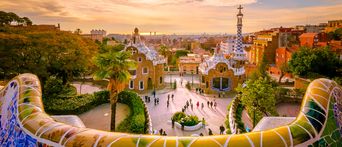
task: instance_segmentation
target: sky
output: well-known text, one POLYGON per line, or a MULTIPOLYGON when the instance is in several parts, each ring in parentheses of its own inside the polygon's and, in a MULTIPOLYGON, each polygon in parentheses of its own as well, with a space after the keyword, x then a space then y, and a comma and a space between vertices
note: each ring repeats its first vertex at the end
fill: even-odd
POLYGON ((243 32, 253 32, 274 27, 289 27, 297 25, 316 24, 330 20, 342 19, 342 0, 0 0, 0 11, 13 12, 22 17, 27 16, 36 24, 60 24, 62 30, 68 30, 72 31, 80 28, 84 34, 93 29, 103 29, 110 33, 130 34, 136 26, 142 32, 156 32, 159 34, 187 34, 218 33, 227 33, 232 34, 236 32, 236 21, 237 7, 240 3, 244 6, 243 32))

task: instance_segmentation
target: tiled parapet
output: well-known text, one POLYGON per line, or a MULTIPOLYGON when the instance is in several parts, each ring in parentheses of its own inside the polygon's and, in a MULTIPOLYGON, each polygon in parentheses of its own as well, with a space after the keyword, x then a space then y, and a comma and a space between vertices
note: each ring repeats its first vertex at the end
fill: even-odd
POLYGON ((246 146, 307 146, 313 144, 319 146, 342 146, 340 130, 341 122, 341 112, 342 88, 333 81, 325 79, 317 79, 310 84, 304 97, 300 111, 295 121, 288 125, 265 131, 234 135, 222 135, 199 137, 190 137, 160 136, 140 134, 131 134, 101 131, 92 129, 74 127, 63 123, 56 122, 48 115, 44 111, 41 99, 41 89, 39 81, 35 75, 29 74, 22 74, 10 81, 0 92, 0 146, 41 146, 45 145, 50 146, 117 146, 119 147, 134 146, 198 146, 202 147, 209 146, 237 146, 241 147, 246 146))

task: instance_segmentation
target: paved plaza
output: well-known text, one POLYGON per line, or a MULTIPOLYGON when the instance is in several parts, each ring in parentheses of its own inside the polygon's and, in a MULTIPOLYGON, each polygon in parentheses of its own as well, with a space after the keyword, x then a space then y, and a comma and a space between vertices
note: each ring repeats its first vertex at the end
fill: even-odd
MULTIPOLYGON (((172 75, 172 81, 177 80, 177 90, 167 88, 157 91, 156 97, 160 99, 159 105, 154 105, 152 93, 140 94, 143 97, 147 95, 151 97, 151 102, 147 104, 148 109, 151 116, 153 128, 158 131, 162 129, 166 131, 167 135, 172 136, 190 136, 194 134, 198 134, 202 133, 207 136, 209 127, 215 134, 219 134, 219 126, 224 125, 226 118, 228 105, 232 100, 235 94, 231 94, 228 98, 213 98, 213 95, 206 96, 200 95, 192 91, 192 92, 185 88, 185 84, 188 80, 191 84, 192 79, 192 75, 185 75, 183 78, 178 75, 172 75), (181 111, 184 106, 191 98, 194 107, 192 111, 190 106, 185 112, 187 114, 196 115, 201 121, 203 117, 207 123, 206 127, 196 131, 182 131, 180 128, 171 128, 171 118, 174 113, 181 111), (218 105, 215 109, 207 106, 207 101, 216 101, 218 105), (173 94, 174 94, 174 100, 170 99, 170 105, 167 109, 167 96, 173 94), (200 104, 199 108, 195 105, 198 101, 200 104), (202 102, 205 105, 204 109, 201 109, 202 102), (183 85, 179 82, 183 79, 183 85)), ((88 128, 98 129, 108 131, 110 126, 110 104, 104 104, 93 109, 79 116, 88 128)), ((298 104, 285 103, 277 105, 277 110, 280 116, 295 116, 298 114, 300 105, 298 104)), ((129 110, 128 106, 122 104, 118 104, 117 109, 117 119, 116 123, 120 122, 129 115, 129 110)), ((87 83, 82 86, 82 93, 92 93, 103 89, 88 83, 87 83)), ((247 127, 252 128, 252 119, 243 111, 242 119, 247 127)), ((194 84, 199 84, 198 76, 194 75, 194 84)), ((170 79, 171 75, 166 75, 165 80, 167 83, 170 79)), ((75 83, 73 84, 76 88, 79 93, 79 84, 75 83)))
MULTIPOLYGON (((155 106, 153 101, 153 97, 151 94, 147 94, 151 97, 151 102, 147 104, 151 116, 153 128, 156 130, 160 130, 161 129, 165 130, 167 135, 178 136, 190 136, 193 134, 198 134, 203 133, 204 135, 208 135, 208 128, 212 129, 214 134, 219 134, 219 126, 224 125, 227 113, 228 113, 227 108, 228 104, 232 101, 233 97, 227 98, 218 98, 206 97, 198 94, 194 92, 191 92, 187 89, 185 87, 186 80, 191 80, 191 76, 186 76, 183 80, 183 85, 180 84, 181 78, 178 76, 173 75, 173 80, 177 80, 177 90, 170 89, 166 89, 157 91, 156 97, 160 99, 159 104, 155 106), (190 106, 185 112, 187 114, 194 115, 198 116, 199 120, 205 119, 207 126, 197 131, 183 131, 178 128, 171 128, 171 118, 174 113, 181 111, 186 103, 186 101, 190 101, 191 98, 194 106, 192 111, 190 106), (218 105, 217 105, 216 109, 207 106, 207 101, 216 101, 218 105), (168 94, 174 94, 174 101, 170 100, 170 105, 167 109, 167 100, 168 94), (196 103, 199 102, 204 104, 204 109, 201 109, 201 106, 197 108, 196 103)), ((146 95, 142 94, 141 97, 146 95)), ((164 77, 169 77, 168 75, 164 77)))

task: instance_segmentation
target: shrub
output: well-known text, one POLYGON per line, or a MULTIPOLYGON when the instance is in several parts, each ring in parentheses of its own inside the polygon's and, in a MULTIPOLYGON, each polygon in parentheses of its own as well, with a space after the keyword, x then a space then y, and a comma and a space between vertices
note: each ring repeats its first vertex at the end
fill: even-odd
POLYGON ((182 118, 186 117, 186 114, 183 112, 176 112, 172 117, 173 120, 179 122, 182 118))
POLYGON ((180 120, 180 123, 184 125, 185 126, 192 126, 196 125, 201 121, 199 121, 197 116, 189 115, 185 117, 180 120))
POLYGON ((142 100, 135 92, 129 91, 123 91, 119 93, 118 98, 118 102, 120 102, 129 106, 131 110, 131 113, 129 117, 124 120, 118 127, 118 131, 136 133, 145 133, 147 129, 146 130, 147 123, 146 125, 147 122, 145 106, 142 100))
POLYGON ((172 119, 179 123, 184 125, 185 126, 193 126, 199 123, 200 122, 197 116, 189 115, 187 115, 183 112, 176 112, 172 117, 172 119))
POLYGON ((93 94, 87 94, 76 96, 75 96, 68 98, 64 98, 58 97, 54 98, 50 98, 43 101, 45 108, 46 112, 50 114, 57 114, 61 115, 70 114, 80 114, 90 110, 91 109, 99 105, 110 102, 109 101, 109 91, 99 91, 101 92, 96 92, 93 94))

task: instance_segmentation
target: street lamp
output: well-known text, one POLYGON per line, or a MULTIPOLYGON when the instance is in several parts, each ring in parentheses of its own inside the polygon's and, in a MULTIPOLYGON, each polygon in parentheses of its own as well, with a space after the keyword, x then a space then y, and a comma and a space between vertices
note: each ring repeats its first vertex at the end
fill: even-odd
POLYGON ((193 80, 193 76, 194 72, 192 71, 191 70, 192 78, 192 88, 193 86, 193 82, 194 84, 193 80))

